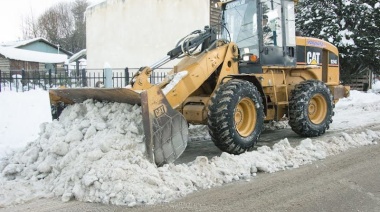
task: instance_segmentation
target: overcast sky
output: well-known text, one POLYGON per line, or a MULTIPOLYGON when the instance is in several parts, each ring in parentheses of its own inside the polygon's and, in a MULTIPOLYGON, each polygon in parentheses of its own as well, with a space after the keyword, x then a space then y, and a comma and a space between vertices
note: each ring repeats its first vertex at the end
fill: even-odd
MULTIPOLYGON (((37 17, 50 7, 55 4, 59 2, 69 2, 75 0, 0 0, 0 43, 8 41, 14 41, 22 39, 22 31, 21 26, 23 17, 31 16, 29 15, 32 14, 37 17)), ((87 0, 91 3, 99 1, 100 0, 87 0)))

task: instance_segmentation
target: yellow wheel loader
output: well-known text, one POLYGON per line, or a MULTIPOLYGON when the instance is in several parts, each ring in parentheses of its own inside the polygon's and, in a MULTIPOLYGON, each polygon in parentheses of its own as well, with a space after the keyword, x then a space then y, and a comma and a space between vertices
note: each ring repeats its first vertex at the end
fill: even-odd
POLYGON ((159 165, 172 162, 180 156, 186 147, 188 139, 188 124, 208 125, 209 132, 215 145, 223 151, 233 154, 239 154, 253 149, 261 134, 264 122, 281 119, 286 116, 293 131, 302 136, 309 137, 323 135, 332 121, 334 104, 341 98, 348 95, 349 87, 341 86, 339 80, 339 58, 337 48, 325 41, 313 38, 296 36, 294 6, 297 1, 289 0, 233 0, 220 2, 218 6, 222 9, 221 29, 218 33, 214 28, 207 27, 203 30, 198 30, 185 37, 173 50, 169 51, 166 57, 149 67, 142 67, 133 77, 128 88, 110 88, 53 89, 49 91, 53 116, 57 119, 64 105, 80 103, 88 99, 102 101, 128 103, 141 105, 147 153, 149 159, 159 165), (157 68, 176 58, 182 58, 167 75, 160 84, 150 84, 149 75, 157 68))

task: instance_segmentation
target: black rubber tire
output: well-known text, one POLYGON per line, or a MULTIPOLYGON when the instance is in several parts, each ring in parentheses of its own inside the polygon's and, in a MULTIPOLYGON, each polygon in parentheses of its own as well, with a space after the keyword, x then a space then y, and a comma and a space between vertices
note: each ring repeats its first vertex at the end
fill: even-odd
POLYGON ((60 102, 55 105, 51 105, 51 109, 52 119, 54 120, 56 120, 54 119, 59 120, 59 118, 62 112, 65 109, 66 105, 62 102, 60 102))
POLYGON ((211 102, 208 108, 208 129, 213 142, 221 150, 233 154, 240 154, 253 149, 255 144, 258 140, 263 128, 264 116, 264 109, 261 96, 256 87, 251 83, 244 80, 232 79, 221 85, 219 87, 215 93, 211 98, 211 102), (253 123, 254 129, 248 131, 246 136, 241 136, 235 125, 235 111, 240 103, 243 99, 252 100, 253 106, 256 112, 255 115, 256 123, 253 123))
POLYGON ((333 110, 334 106, 333 98, 331 94, 330 90, 323 82, 316 80, 307 80, 295 86, 295 90, 292 90, 290 99, 289 104, 289 124, 294 132, 302 136, 307 137, 314 137, 319 136, 325 133, 329 128, 330 123, 332 123, 332 118, 334 114, 333 110), (309 117, 310 103, 315 96, 320 96, 317 98, 323 98, 322 100, 323 104, 322 105, 325 109, 322 115, 323 121, 322 119, 317 123, 313 123, 309 117))

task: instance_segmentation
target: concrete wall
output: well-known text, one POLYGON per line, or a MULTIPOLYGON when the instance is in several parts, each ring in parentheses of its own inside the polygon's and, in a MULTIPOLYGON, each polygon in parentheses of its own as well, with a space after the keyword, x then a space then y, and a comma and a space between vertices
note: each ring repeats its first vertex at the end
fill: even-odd
POLYGON ((105 63, 109 63, 112 68, 122 68, 129 67, 134 68, 151 65, 161 58, 165 57, 168 51, 174 48, 179 39, 198 29, 203 29, 205 25, 209 25, 210 19, 210 0, 109 0, 100 4, 88 8, 86 12, 87 42, 86 46, 87 50, 87 68, 92 69, 103 68, 105 63))

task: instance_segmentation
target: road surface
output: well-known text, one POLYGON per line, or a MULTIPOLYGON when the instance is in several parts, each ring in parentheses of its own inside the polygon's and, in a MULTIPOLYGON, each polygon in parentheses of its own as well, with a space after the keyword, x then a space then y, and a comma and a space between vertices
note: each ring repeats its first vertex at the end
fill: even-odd
MULTIPOLYGON (((26 211, 30 212, 51 211, 76 211, 80 212, 89 211, 177 211, 285 211, 345 211, 380 211, 380 145, 372 145, 349 150, 345 152, 297 169, 278 172, 272 174, 260 173, 249 181, 241 181, 218 187, 193 193, 182 199, 166 204, 130 208, 123 206, 106 205, 73 201, 64 203, 57 199, 41 199, 21 205, 0 209, 0 212, 11 211, 26 211)), ((285 129, 263 135, 262 141, 267 145, 275 141, 277 136, 286 134, 293 146, 302 139, 292 133, 290 129, 285 129)), ((192 160, 195 156, 191 152, 199 151, 210 157, 220 154, 219 150, 206 148, 196 142, 187 149, 182 161, 192 160)), ((333 135, 338 132, 326 133, 327 137, 333 135)))

